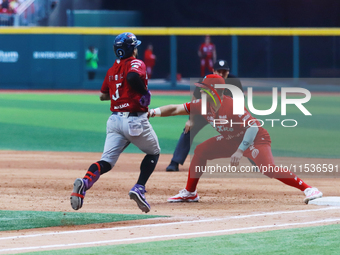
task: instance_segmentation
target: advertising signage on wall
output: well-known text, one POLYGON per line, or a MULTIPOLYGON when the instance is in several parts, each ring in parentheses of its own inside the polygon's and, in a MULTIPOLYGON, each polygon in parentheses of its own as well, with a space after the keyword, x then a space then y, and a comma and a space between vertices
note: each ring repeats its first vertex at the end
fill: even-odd
POLYGON ((0 62, 7 63, 13 63, 17 62, 19 57, 19 53, 16 51, 4 51, 0 50, 0 62))
POLYGON ((68 52, 58 51, 34 51, 33 54, 33 59, 77 59, 77 52, 75 51, 68 52))
POLYGON ((86 69, 85 52, 87 43, 85 43, 82 35, 44 34, 0 34, 0 88, 21 89, 78 89, 82 88, 87 74, 86 69), (17 74, 20 69, 20 75, 17 74))

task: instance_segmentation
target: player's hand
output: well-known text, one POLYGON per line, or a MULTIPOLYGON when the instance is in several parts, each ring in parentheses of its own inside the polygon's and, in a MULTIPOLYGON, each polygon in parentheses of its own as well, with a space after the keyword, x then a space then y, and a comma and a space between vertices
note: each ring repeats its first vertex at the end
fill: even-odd
POLYGON ((110 94, 108 93, 100 93, 100 99, 101 101, 110 100, 111 98, 110 99, 110 94))
POLYGON ((184 134, 185 134, 189 132, 192 124, 190 120, 189 120, 185 123, 184 134))
POLYGON ((231 157, 231 166, 238 166, 239 164, 239 162, 243 155, 243 151, 239 149, 237 149, 237 150, 231 157))
POLYGON ((143 95, 140 99, 139 101, 141 106, 146 107, 150 104, 151 98, 151 93, 148 89, 147 94, 143 95))
POLYGON ((154 109, 150 109, 148 112, 147 118, 149 119, 151 117, 155 117, 155 110, 154 109))

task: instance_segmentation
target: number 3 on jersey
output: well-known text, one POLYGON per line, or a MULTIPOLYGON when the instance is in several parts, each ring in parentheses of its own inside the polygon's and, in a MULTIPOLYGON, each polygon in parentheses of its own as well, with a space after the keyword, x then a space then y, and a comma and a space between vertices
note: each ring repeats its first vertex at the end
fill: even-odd
POLYGON ((116 85, 116 89, 115 94, 112 95, 112 99, 116 101, 118 98, 119 100, 120 95, 119 97, 119 90, 118 89, 121 85, 121 83, 117 83, 116 85))

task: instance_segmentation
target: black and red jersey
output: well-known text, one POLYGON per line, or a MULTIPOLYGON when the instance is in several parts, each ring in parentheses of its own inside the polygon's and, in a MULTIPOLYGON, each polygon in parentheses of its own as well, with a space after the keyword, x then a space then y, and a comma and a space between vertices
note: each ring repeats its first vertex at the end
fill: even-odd
POLYGON ((130 57, 125 59, 117 59, 111 68, 107 72, 106 76, 102 85, 101 92, 110 94, 111 102, 111 106, 110 110, 113 112, 147 112, 149 107, 142 107, 139 102, 142 95, 135 91, 129 84, 126 79, 127 74, 132 71, 138 73, 144 82, 146 90, 148 85, 148 80, 146 72, 146 68, 144 62, 133 57, 130 57))

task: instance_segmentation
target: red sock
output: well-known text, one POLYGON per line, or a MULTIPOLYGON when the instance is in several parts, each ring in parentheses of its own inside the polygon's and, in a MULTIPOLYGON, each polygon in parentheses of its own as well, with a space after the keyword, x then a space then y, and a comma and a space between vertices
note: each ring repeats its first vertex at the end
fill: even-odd
POLYGON ((203 157, 199 157, 196 155, 194 155, 191 161, 188 173, 188 178, 186 188, 186 190, 190 192, 194 192, 196 189, 200 177, 202 176, 203 172, 195 172, 196 165, 197 166, 206 166, 207 160, 203 157))
POLYGON ((187 184, 186 186, 186 190, 190 192, 194 192, 196 189, 199 179, 199 177, 195 178, 191 178, 191 173, 189 172, 191 172, 189 169, 188 176, 187 184))
POLYGON ((287 185, 294 187, 303 191, 307 188, 308 188, 312 187, 308 185, 304 182, 297 176, 293 173, 289 172, 281 172, 280 174, 280 178, 275 178, 278 180, 282 182, 287 185))

